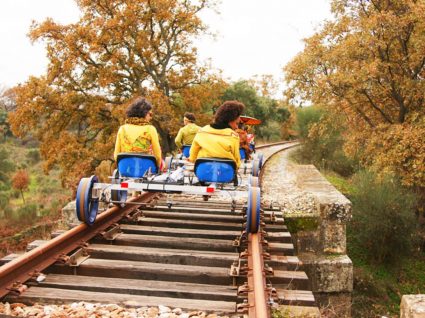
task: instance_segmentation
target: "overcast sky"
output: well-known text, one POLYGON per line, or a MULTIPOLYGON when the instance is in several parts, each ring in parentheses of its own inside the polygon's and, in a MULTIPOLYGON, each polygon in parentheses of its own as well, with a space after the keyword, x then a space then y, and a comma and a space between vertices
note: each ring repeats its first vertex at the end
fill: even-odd
MULTIPOLYGON (((210 25, 211 30, 218 33, 216 40, 200 40, 198 46, 201 61, 211 57, 212 66, 223 70, 224 76, 231 80, 248 79, 255 75, 272 74, 278 79, 283 77, 282 67, 288 62, 299 52, 303 49, 302 39, 311 35, 324 19, 330 18, 330 5, 329 0, 223 0, 218 10, 222 13, 218 15, 211 12, 201 15, 205 22, 210 25)), ((10 87, 24 81, 31 75, 40 75, 45 73, 47 63, 44 47, 41 43, 32 44, 27 36, 32 20, 42 21, 49 16, 56 21, 64 24, 78 21, 79 15, 79 10, 74 0, 0 0, 0 86, 10 87)))

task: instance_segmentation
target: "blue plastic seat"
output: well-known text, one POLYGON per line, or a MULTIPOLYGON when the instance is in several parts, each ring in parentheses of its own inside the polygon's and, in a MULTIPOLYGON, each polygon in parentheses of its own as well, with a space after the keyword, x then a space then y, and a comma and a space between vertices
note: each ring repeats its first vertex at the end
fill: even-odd
POLYGON ((239 149, 240 157, 241 160, 245 160, 246 158, 246 153, 244 149, 242 148, 239 149))
POLYGON ((236 177, 236 163, 232 160, 228 159, 214 158, 200 158, 196 160, 194 168, 195 174, 200 182, 208 182, 227 183, 234 182, 236 177))
POLYGON ((190 154, 191 145, 183 145, 182 148, 182 152, 184 156, 184 157, 189 158, 190 154))
POLYGON ((156 163, 156 159, 153 155, 136 153, 119 153, 117 157, 118 167, 119 174, 123 177, 136 178, 140 178, 144 176, 146 172, 150 169, 151 173, 158 173, 158 168, 156 163))

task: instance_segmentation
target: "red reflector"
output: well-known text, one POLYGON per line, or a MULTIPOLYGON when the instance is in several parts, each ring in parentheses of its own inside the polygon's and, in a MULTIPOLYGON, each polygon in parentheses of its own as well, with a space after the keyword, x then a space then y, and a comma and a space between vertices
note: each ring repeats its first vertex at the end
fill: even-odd
POLYGON ((122 188, 128 188, 128 183, 126 182, 122 182, 121 185, 122 188))
POLYGON ((214 192, 214 188, 212 187, 207 187, 206 190, 207 193, 213 193, 214 192))

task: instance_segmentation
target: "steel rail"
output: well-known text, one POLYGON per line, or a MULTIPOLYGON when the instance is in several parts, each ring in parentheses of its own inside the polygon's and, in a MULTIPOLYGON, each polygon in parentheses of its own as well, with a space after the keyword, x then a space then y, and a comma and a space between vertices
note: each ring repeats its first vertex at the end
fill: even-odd
POLYGON ((258 232, 254 234, 249 234, 248 243, 248 305, 249 303, 248 316, 251 318, 266 318, 270 317, 270 308, 268 304, 268 300, 269 296, 266 290, 267 289, 264 267, 264 262, 261 243, 258 232))
MULTIPOLYGON (((270 295, 267 290, 267 286, 264 265, 263 251, 260 238, 261 230, 257 233, 248 235, 248 276, 247 274, 248 281, 248 316, 251 318, 267 318, 271 316, 271 312, 269 304, 268 305, 270 295)), ((275 152, 264 161, 263 166, 271 157, 277 153, 299 145, 298 141, 292 144, 292 142, 284 141, 271 144, 262 145, 256 149, 259 149, 280 145, 290 144, 285 147, 283 147, 275 152)), ((262 177, 264 169, 261 169, 259 177, 260 181, 262 177)))
POLYGON ((281 145, 289 143, 296 142, 296 140, 292 141, 281 141, 268 144, 257 145, 256 144, 255 149, 259 149, 266 148, 274 146, 281 145))
MULTIPOLYGON (((113 207, 100 214, 93 225, 89 226, 83 223, 65 232, 43 245, 36 248, 29 252, 24 254, 0 267, 0 299, 12 291, 20 290, 25 282, 31 279, 36 279, 41 271, 57 261, 62 257, 74 250, 85 245, 88 240, 105 230, 138 207, 134 205, 130 205, 123 208, 113 207)), ((148 192, 137 197, 130 199, 129 203, 139 202, 141 204, 147 202, 157 194, 148 192)))

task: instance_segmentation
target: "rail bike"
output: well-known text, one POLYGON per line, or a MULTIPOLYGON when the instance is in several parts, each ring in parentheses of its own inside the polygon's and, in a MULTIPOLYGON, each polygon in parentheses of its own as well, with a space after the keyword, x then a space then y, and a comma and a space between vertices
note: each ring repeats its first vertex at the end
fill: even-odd
POLYGON ((100 202, 117 205, 123 207, 128 204, 127 199, 129 193, 140 192, 176 193, 198 195, 203 196, 206 201, 210 196, 226 194, 230 195, 233 203, 236 196, 247 197, 246 211, 247 215, 246 229, 247 233, 255 233, 259 230, 261 200, 259 182, 259 175, 263 159, 262 154, 256 153, 252 159, 244 159, 238 170, 233 160, 216 158, 198 158, 195 163, 190 163, 185 156, 166 157, 165 162, 165 172, 160 170, 153 155, 134 153, 119 153, 117 159, 117 168, 109 178, 111 183, 101 183, 95 175, 80 180, 77 190, 76 201, 76 211, 78 219, 90 226, 95 222, 100 202), (249 175, 245 183, 247 190, 239 190, 242 183, 242 174, 249 175))

